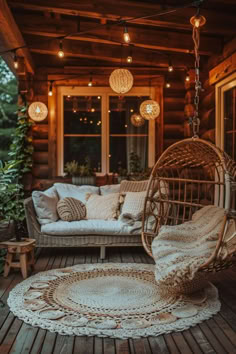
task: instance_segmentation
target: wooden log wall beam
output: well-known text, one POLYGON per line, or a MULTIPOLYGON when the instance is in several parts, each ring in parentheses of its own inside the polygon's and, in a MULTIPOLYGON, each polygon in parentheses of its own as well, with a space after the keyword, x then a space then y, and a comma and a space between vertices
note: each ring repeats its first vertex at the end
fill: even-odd
MULTIPOLYGON (((131 43, 136 46, 142 48, 175 52, 184 53, 193 53, 193 42, 191 33, 177 33, 169 30, 163 31, 156 29, 145 29, 137 27, 134 28, 130 27, 129 32, 131 39, 131 43)), ((81 21, 80 24, 80 31, 82 32, 91 31, 88 33, 68 36, 64 42, 66 46, 67 39, 112 45, 121 45, 123 42, 123 28, 119 26, 111 26, 109 25, 98 27, 97 23, 81 21)), ((21 15, 16 17, 18 23, 19 23, 22 33, 50 37, 57 37, 61 34, 65 34, 74 33, 66 29, 68 21, 61 21, 59 26, 53 19, 52 24, 49 20, 42 26, 37 25, 42 21, 42 16, 21 15)), ((213 37, 207 37, 201 36, 201 44, 199 53, 202 55, 211 55, 219 52, 222 44, 220 39, 213 37)), ((74 22, 75 28, 76 28, 78 22, 74 22)))
MULTIPOLYGON (((5 49, 17 48, 25 45, 25 43, 21 33, 19 29, 9 8, 6 0, 0 0, 0 21, 1 35, 4 40, 6 46, 5 49)), ((23 57, 24 57, 26 67, 28 72, 32 74, 34 73, 34 64, 30 53, 28 48, 22 48, 17 50, 17 55, 23 57)), ((13 63, 13 54, 11 59, 10 55, 8 58, 13 63)))
MULTIPOLYGON (((133 21, 133 18, 151 15, 163 10, 161 4, 151 4, 144 2, 128 2, 124 0, 119 1, 115 0, 94 2, 84 2, 82 3, 75 0, 74 1, 60 2, 56 0, 50 0, 50 5, 47 0, 39 0, 29 3, 29 0, 16 0, 8 2, 12 8, 22 8, 27 10, 40 11, 46 11, 58 13, 65 15, 85 17, 90 18, 109 21, 119 21, 120 19, 128 21, 132 18, 132 23, 141 25, 162 27, 179 29, 182 30, 191 30, 192 27, 188 21, 196 12, 196 7, 182 9, 172 14, 150 18, 139 18, 133 21)), ((234 35, 234 31, 235 19, 234 15, 225 15, 221 12, 214 11, 214 9, 204 9, 200 12, 207 18, 207 22, 202 32, 224 35, 234 35)), ((171 8, 167 6, 166 9, 171 8)))

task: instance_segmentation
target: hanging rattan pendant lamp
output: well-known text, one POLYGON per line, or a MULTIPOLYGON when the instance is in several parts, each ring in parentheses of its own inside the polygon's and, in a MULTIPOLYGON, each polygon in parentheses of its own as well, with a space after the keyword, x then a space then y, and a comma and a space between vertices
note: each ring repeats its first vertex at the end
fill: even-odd
POLYGON ((115 69, 111 74, 109 78, 109 84, 113 91, 119 94, 124 94, 130 91, 133 86, 133 76, 129 70, 121 68, 117 69, 115 69))

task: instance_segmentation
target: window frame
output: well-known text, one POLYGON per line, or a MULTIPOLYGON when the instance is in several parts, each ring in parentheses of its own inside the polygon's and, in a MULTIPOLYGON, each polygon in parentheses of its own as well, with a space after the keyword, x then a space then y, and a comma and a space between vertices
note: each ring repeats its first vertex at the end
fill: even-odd
POLYGON ((216 140, 216 146, 217 146, 223 150, 224 150, 225 131, 224 126, 224 117, 225 107, 224 96, 225 92, 236 86, 236 72, 233 73, 233 74, 224 79, 217 83, 215 88, 216 110, 216 132, 215 136, 216 140))
MULTIPOLYGON (((57 176, 64 176, 64 117, 63 113, 64 111, 63 98, 68 95, 75 96, 101 96, 101 172, 102 174, 106 174, 110 173, 109 168, 109 140, 110 136, 109 131, 110 131, 109 122, 110 124, 109 115, 109 96, 121 96, 115 93, 110 87, 96 87, 66 86, 58 86, 57 91, 58 122, 57 137, 57 176)), ((155 144, 156 120, 148 120, 148 166, 151 167, 155 164, 155 144)), ((155 99, 155 88, 149 87, 134 87, 123 96, 149 96, 153 99, 155 99)))

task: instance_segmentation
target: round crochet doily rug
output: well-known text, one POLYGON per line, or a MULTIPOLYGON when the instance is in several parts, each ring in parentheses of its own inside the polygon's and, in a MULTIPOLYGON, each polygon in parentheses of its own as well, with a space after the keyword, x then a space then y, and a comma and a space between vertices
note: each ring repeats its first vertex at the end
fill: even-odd
POLYGON ((158 335, 175 331, 181 331, 208 319, 220 310, 220 305, 217 289, 210 283, 204 290, 191 296, 174 297, 170 296, 161 297, 155 281, 153 265, 139 264, 120 264, 110 263, 108 264, 92 264, 78 265, 68 268, 52 270, 39 273, 21 282, 9 293, 8 304, 11 310, 15 315, 26 323, 64 335, 90 336, 95 335, 103 337, 122 338, 135 338, 158 335))

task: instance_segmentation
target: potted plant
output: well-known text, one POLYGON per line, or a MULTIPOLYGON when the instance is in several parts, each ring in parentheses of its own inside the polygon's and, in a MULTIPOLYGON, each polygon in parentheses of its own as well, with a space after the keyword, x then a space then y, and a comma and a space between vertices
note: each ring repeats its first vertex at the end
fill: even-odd
POLYGON ((72 176, 72 183, 76 185, 95 185, 96 183, 96 176, 94 172, 90 166, 90 164, 88 160, 86 160, 85 164, 79 165, 78 161, 72 160, 74 161, 67 162, 65 165, 65 172, 70 176, 72 176))

